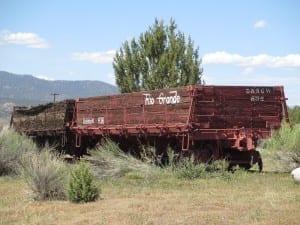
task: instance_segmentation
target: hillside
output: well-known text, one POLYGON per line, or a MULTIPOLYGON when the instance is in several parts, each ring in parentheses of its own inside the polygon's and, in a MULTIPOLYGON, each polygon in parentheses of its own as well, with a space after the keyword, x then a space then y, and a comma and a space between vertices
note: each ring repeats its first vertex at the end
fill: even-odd
POLYGON ((109 95, 118 93, 118 89, 117 87, 104 82, 98 81, 51 81, 47 80, 39 79, 31 75, 19 75, 2 71, 0 71, 0 117, 5 117, 9 116, 14 105, 34 105, 47 102, 53 101, 53 95, 50 93, 56 93, 60 94, 55 98, 59 101, 65 99, 69 99, 79 97, 98 96, 105 95, 109 95))

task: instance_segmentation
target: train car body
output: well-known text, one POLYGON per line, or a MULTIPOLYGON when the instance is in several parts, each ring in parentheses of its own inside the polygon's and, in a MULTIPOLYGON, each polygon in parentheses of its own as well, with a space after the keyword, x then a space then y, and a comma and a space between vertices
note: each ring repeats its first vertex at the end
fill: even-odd
POLYGON ((15 130, 32 138, 38 145, 43 146, 47 143, 47 144, 55 146, 60 150, 64 150, 65 147, 71 150, 71 146, 66 146, 67 136, 68 136, 71 142, 71 137, 74 136, 73 131, 70 131, 70 125, 71 127, 74 112, 75 100, 66 100, 54 103, 50 103, 41 105, 29 107, 18 106, 14 106, 10 124, 15 130))
POLYGON ((77 99, 75 103, 75 111, 72 128, 76 134, 76 145, 81 146, 81 138, 92 137, 96 139, 106 136, 116 139, 127 149, 132 142, 153 145, 163 152, 167 146, 183 151, 192 151, 200 161, 207 161, 214 159, 229 158, 233 164, 239 164, 249 168, 252 161, 262 163, 259 154, 255 150, 258 140, 269 137, 272 130, 279 128, 283 119, 288 120, 287 109, 283 86, 269 87, 223 86, 203 86, 198 85, 182 87, 109 96, 77 99))
MULTIPOLYGON (((147 145, 154 146, 161 154, 165 153, 168 146, 179 152, 194 154, 201 163, 219 159, 228 159, 232 165, 238 164, 248 169, 257 161, 261 170, 262 163, 259 153, 255 150, 258 140, 270 137, 272 129, 278 129, 283 119, 288 120, 286 101, 283 86, 274 86, 270 87, 262 86, 258 87, 246 86, 208 86, 196 85, 190 86, 107 96, 103 96, 84 98, 79 98, 72 102, 68 102, 62 112, 65 112, 65 118, 61 113, 61 134, 55 135, 59 139, 64 139, 63 144, 71 149, 84 149, 95 146, 102 138, 107 137, 118 142, 125 151, 137 150, 139 145, 147 145)), ((18 110, 14 110, 13 122, 16 129, 23 132, 24 126, 16 122, 18 110)), ((51 125, 41 122, 46 126, 41 125, 44 129, 42 136, 47 135, 51 125)), ((28 127, 27 134, 31 131, 36 131, 36 127, 28 127)))

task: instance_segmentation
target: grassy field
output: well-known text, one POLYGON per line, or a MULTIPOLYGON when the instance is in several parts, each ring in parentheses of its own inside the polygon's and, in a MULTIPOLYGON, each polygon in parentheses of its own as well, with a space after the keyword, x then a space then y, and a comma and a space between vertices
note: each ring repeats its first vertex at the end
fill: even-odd
MULTIPOLYGON (((279 225, 300 225, 300 184, 295 184, 288 173, 265 172, 261 173, 255 172, 259 169, 254 166, 254 171, 247 172, 238 170, 234 173, 220 172, 210 174, 206 173, 196 179, 189 179, 179 178, 180 171, 173 170, 171 166, 163 169, 141 161, 123 153, 111 142, 92 154, 90 158, 85 159, 92 165, 91 169, 96 173, 96 184, 101 190, 100 198, 96 202, 81 204, 77 204, 66 201, 35 201, 25 176, 20 175, 15 171, 9 176, 0 175, 0 225, 21 225, 26 224, 31 225, 38 224, 43 225, 72 224, 83 225, 87 224, 96 225, 112 225, 117 224, 141 225, 208 224, 215 225, 219 224, 230 225, 234 224, 279 225)), ((31 152, 36 150, 32 142, 22 136, 0 129, 0 147, 2 154, 2 164, 12 168, 18 167, 15 159, 22 152, 31 152)), ((51 170, 45 170, 42 177, 46 179, 58 176, 50 171, 58 166, 47 158, 49 163, 37 163, 33 160, 28 160, 36 167, 28 172, 36 173, 41 172, 38 168, 51 170)), ((265 171, 278 171, 275 165, 275 160, 269 155, 273 152, 262 149, 265 171)))
POLYGON ((95 225, 114 224, 161 224, 231 224, 287 225, 300 225, 300 185, 294 183, 288 174, 239 172, 228 176, 203 179, 188 180, 175 178, 167 173, 160 173, 147 178, 133 173, 121 178, 112 178, 97 180, 98 184, 101 188, 101 198, 95 202, 82 204, 75 204, 65 201, 33 201, 29 194, 24 180, 20 178, 0 177, 0 224, 6 225, 11 224, 91 224, 95 225))

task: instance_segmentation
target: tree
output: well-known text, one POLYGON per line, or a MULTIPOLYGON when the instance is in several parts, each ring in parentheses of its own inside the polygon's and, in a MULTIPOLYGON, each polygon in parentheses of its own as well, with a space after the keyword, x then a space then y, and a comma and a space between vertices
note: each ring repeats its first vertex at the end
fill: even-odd
POLYGON ((173 19, 170 20, 170 25, 165 26, 163 21, 158 21, 156 18, 154 25, 145 32, 140 35, 138 41, 134 38, 130 41, 125 41, 119 51, 117 51, 114 59, 113 66, 116 78, 116 83, 122 93, 126 93, 143 90, 150 90, 174 87, 200 83, 202 76, 201 60, 198 53, 199 48, 194 49, 194 44, 190 37, 186 40, 185 35, 181 32, 177 30, 177 25, 173 19))

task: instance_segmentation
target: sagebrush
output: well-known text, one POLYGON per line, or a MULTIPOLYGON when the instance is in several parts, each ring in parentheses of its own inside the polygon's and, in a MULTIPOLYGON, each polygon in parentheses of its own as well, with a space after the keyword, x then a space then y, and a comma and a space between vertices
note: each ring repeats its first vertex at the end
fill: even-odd
POLYGON ((263 151, 265 151, 265 155, 270 158, 273 159, 276 164, 276 169, 279 170, 289 171, 293 169, 300 166, 300 124, 292 126, 288 124, 283 124, 281 128, 277 131, 273 131, 270 139, 265 143, 263 151))
POLYGON ((36 148, 33 142, 25 136, 19 134, 15 132, 11 129, 5 128, 2 127, 0 131, 0 176, 7 175, 19 175, 19 171, 21 159, 24 154, 30 152, 32 152, 36 150, 36 148))
POLYGON ((91 167, 98 177, 120 177, 124 176, 128 173, 133 172, 140 172, 146 175, 150 174, 157 170, 158 167, 136 158, 133 156, 122 151, 116 143, 109 139, 105 139, 100 146, 95 149, 89 151, 90 156, 83 157, 91 164, 91 167))
POLYGON ((58 154, 54 153, 53 149, 49 147, 45 147, 42 151, 38 152, 33 152, 25 155, 22 161, 22 172, 28 186, 33 194, 33 198, 36 200, 61 200, 66 199, 66 187, 69 170, 67 165, 66 165, 58 154))

